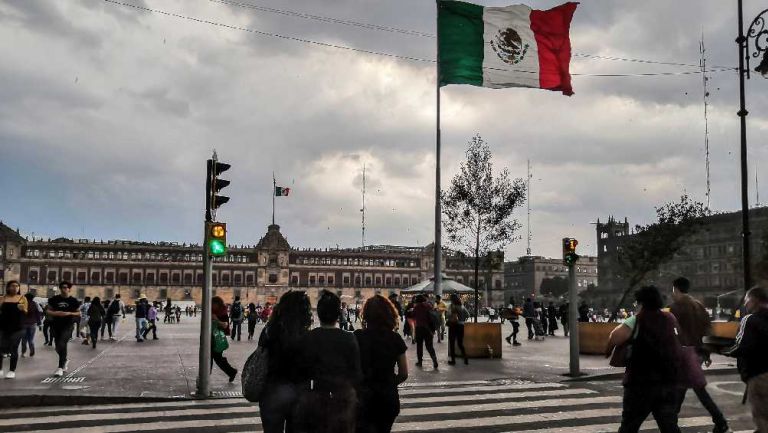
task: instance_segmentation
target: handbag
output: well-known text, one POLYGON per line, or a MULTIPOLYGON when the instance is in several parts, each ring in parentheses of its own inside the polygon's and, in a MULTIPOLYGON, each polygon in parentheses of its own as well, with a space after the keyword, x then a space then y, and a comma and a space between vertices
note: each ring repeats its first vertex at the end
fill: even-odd
POLYGON ((639 320, 635 325, 635 329, 630 338, 625 342, 614 347, 612 352, 610 355, 609 365, 613 367, 627 367, 627 365, 632 356, 632 346, 639 332, 639 320))
POLYGON ((220 329, 217 327, 213 329, 212 335, 213 347, 213 351, 217 353, 222 353, 229 348, 229 344, 227 339, 227 335, 220 329))
POLYGON ((241 377, 242 393, 244 398, 250 402, 258 402, 265 386, 268 369, 268 360, 269 358, 268 349, 262 346, 258 346, 254 352, 248 357, 242 369, 241 377))

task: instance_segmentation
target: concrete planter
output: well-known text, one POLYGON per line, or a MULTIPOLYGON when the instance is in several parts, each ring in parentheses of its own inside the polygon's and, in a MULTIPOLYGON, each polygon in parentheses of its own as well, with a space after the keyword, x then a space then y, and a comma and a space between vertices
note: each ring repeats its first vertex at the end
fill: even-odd
POLYGON ((620 324, 618 323, 584 322, 579 322, 579 349, 581 354, 598 355, 604 355, 607 349, 608 341, 610 333, 620 324))
MULTIPOLYGON (((502 358, 502 346, 501 323, 473 323, 467 322, 464 326, 464 347, 469 358, 502 358)), ((460 352, 456 351, 457 355, 460 352)))

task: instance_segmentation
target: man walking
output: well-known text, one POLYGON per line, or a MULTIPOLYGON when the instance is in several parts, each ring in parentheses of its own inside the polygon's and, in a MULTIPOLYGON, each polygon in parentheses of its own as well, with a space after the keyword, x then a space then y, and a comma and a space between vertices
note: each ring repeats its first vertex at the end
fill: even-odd
POLYGON ((535 315, 535 308, 531 298, 527 298, 523 306, 523 315, 528 332, 528 340, 532 340, 534 338, 534 334, 533 327, 535 315))
POLYGON ((240 296, 235 296, 235 300, 231 307, 230 312, 231 334, 231 339, 239 341, 241 340, 241 330, 242 324, 244 317, 244 309, 240 301, 240 296))
POLYGON ((765 362, 768 358, 768 290, 763 287, 755 287, 748 291, 745 298, 745 306, 749 314, 742 319, 739 332, 734 346, 724 354, 737 358, 737 365, 743 381, 747 384, 747 397, 751 407, 754 422, 759 432, 768 432, 768 362, 765 362))
POLYGON ((157 316, 158 312, 156 307, 153 303, 148 306, 147 316, 148 326, 144 329, 142 337, 146 340, 149 332, 152 331, 153 336, 153 340, 158 340, 157 333, 156 334, 157 326, 157 316))
POLYGON ((135 337, 138 343, 144 341, 143 335, 147 325, 148 306, 146 296, 143 294, 141 294, 136 304, 135 315, 136 332, 135 337))
POLYGON ((508 307, 508 311, 510 311, 508 319, 512 325, 513 329, 512 333, 504 339, 509 343, 515 346, 519 346, 522 344, 518 342, 517 337, 519 330, 520 325, 519 322, 520 309, 511 302, 508 307))
POLYGON ((121 320, 125 318, 125 306, 121 299, 121 296, 118 292, 114 297, 107 309, 106 319, 108 323, 109 340, 116 340, 118 326, 121 320))
POLYGON ((54 342, 56 352, 58 355, 58 367, 54 373, 55 377, 62 377, 67 367, 68 362, 67 357, 67 345, 72 335, 75 322, 79 322, 80 316, 80 302, 69 294, 73 285, 67 281, 62 281, 59 285, 60 294, 49 299, 47 313, 51 318, 51 335, 54 342))
POLYGON ((560 305, 558 312, 558 317, 559 317, 564 330, 564 336, 567 337, 569 336, 569 303, 565 303, 560 305))
POLYGON ((435 309, 437 313, 438 317, 438 328, 437 332, 438 342, 439 343, 443 341, 445 337, 446 325, 446 317, 447 305, 443 301, 440 296, 436 296, 435 309))
MULTIPOLYGON (((691 355, 697 357, 696 367, 701 368, 701 362, 709 362, 709 354, 703 348, 702 338, 711 332, 711 320, 705 308, 700 302, 689 295, 690 283, 684 276, 673 280, 672 295, 673 302, 669 310, 677 319, 680 333, 679 340, 686 351, 694 351, 691 355)), ((711 415, 714 425, 713 433, 724 433, 730 431, 726 419, 707 391, 705 385, 693 388, 695 393, 699 400, 711 415)), ((687 390, 683 388, 680 393, 679 402, 679 408, 683 404, 687 390)))

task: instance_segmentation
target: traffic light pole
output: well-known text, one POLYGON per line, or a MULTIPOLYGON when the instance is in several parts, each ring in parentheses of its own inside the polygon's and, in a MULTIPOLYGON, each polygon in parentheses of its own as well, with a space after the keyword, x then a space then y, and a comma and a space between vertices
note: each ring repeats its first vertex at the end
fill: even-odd
POLYGON ((576 278, 575 268, 575 264, 568 264, 569 298, 569 314, 568 318, 570 337, 570 369, 569 376, 574 377, 581 376, 579 361, 579 344, 578 311, 578 298, 576 278))
MULTIPOLYGON (((197 388, 197 398, 208 398, 210 394, 211 345, 211 330, 212 324, 211 301, 212 273, 212 257, 204 247, 203 261, 204 269, 204 283, 202 293, 202 312, 200 336, 199 358, 197 388)), ((205 238, 207 241, 207 228, 205 238)))

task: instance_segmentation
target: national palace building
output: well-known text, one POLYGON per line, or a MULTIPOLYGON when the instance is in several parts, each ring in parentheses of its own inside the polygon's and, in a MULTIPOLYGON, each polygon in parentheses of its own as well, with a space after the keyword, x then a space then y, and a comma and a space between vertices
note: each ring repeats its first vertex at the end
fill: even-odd
MULTIPOLYGON (((203 246, 168 242, 153 243, 123 240, 106 241, 60 238, 50 240, 30 239, 0 222, 0 291, 4 290, 6 281, 19 280, 23 291, 28 290, 41 297, 50 297, 55 293, 58 282, 64 280, 74 283, 73 295, 79 298, 98 296, 105 300, 119 293, 126 304, 132 304, 142 293, 152 300, 192 301, 201 304, 203 279, 203 246)), ((236 295, 249 302, 275 302, 281 294, 290 289, 306 290, 313 303, 322 289, 335 291, 348 303, 361 301, 375 293, 387 295, 432 277, 434 247, 369 246, 349 249, 302 249, 291 247, 277 225, 270 225, 266 233, 255 246, 229 246, 227 256, 214 259, 213 269, 213 293, 230 303, 236 295)), ((454 251, 444 250, 443 269, 447 276, 474 288, 474 260, 454 251)), ((503 303, 504 274, 502 261, 494 260, 494 267, 489 271, 482 260, 479 281, 481 292, 488 291, 493 304, 503 303)))

